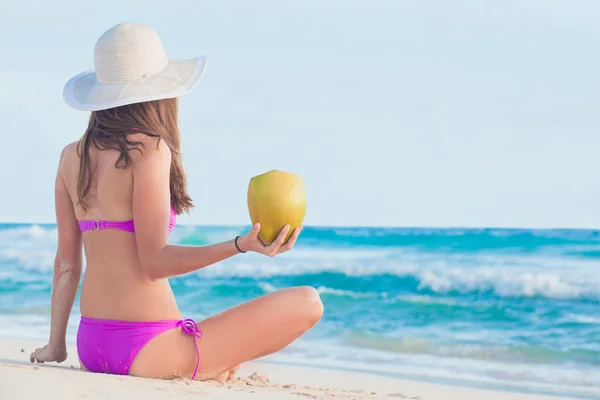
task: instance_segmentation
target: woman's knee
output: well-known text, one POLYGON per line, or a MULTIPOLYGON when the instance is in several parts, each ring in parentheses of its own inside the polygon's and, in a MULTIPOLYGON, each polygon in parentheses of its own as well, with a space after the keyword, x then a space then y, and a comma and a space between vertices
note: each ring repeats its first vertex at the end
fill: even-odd
POLYGON ((295 301, 297 308, 296 310, 300 315, 303 321, 306 325, 305 329, 309 329, 318 323, 323 314, 324 308, 318 291, 312 287, 308 286, 302 286, 293 288, 296 297, 295 301))

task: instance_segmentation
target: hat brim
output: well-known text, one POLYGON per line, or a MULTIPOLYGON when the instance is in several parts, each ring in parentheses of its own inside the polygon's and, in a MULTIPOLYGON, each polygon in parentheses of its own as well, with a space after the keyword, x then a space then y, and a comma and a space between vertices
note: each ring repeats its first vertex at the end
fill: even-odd
POLYGON ((64 86, 63 97, 66 103, 74 109, 88 111, 97 111, 135 103, 177 97, 187 94, 197 85, 204 73, 207 63, 206 56, 193 59, 183 60, 171 60, 167 66, 160 72, 148 78, 138 81, 124 84, 110 83, 103 83, 98 80, 94 71, 90 70, 81 73, 70 79, 64 86))

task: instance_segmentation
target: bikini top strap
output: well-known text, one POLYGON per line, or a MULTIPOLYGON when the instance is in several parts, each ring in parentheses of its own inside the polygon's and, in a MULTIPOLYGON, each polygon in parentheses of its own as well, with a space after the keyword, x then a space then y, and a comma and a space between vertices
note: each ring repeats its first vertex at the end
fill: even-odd
POLYGON ((79 228, 83 232, 91 230, 110 229, 117 229, 129 232, 135 232, 133 220, 127 221, 117 221, 95 220, 82 220, 84 221, 78 221, 79 228))

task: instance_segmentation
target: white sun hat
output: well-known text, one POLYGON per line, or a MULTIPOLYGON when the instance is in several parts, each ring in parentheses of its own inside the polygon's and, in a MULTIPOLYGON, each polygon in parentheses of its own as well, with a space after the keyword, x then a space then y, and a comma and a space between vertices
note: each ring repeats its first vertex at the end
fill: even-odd
POLYGON ((177 97, 188 93, 197 85, 205 70, 207 61, 205 57, 183 60, 170 60, 167 56, 160 39, 154 29, 144 24, 127 22, 118 24, 107 31, 98 39, 94 49, 94 62, 95 68, 81 73, 70 79, 64 87, 63 96, 66 103, 74 109, 90 111, 96 111, 141 102, 177 97))

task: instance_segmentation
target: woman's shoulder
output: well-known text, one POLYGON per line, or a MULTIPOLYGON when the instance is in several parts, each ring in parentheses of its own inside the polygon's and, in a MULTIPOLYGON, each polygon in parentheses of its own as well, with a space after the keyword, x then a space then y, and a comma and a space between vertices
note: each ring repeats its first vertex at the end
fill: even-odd
POLYGON ((148 162, 155 163, 165 163, 170 166, 171 158, 171 150, 164 140, 157 137, 146 135, 142 133, 138 133, 129 135, 129 139, 142 145, 141 151, 134 151, 130 153, 134 165, 148 162))
POLYGON ((65 163, 71 163, 73 159, 78 157, 78 153, 77 149, 79 141, 78 141, 73 142, 68 144, 62 149, 60 157, 60 164, 62 165, 65 163))
POLYGON ((58 165, 58 174, 62 176, 66 180, 72 173, 72 171, 78 170, 79 158, 77 149, 78 143, 77 141, 68 144, 62 149, 58 165))
POLYGON ((72 153, 76 153, 79 142, 80 141, 75 141, 66 145, 63 149, 61 155, 62 156, 68 155, 72 153))

